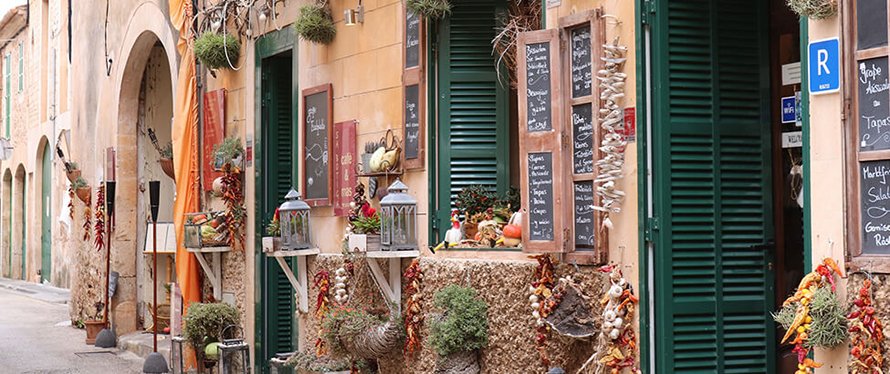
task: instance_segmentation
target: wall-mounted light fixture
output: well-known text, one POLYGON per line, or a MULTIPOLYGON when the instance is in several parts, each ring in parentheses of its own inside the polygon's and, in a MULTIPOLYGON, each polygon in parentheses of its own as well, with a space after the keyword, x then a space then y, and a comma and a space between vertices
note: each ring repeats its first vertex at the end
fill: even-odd
POLYGON ((359 1, 357 8, 353 9, 348 9, 344 10, 344 17, 345 25, 352 26, 364 22, 364 11, 363 6, 361 0, 359 1))

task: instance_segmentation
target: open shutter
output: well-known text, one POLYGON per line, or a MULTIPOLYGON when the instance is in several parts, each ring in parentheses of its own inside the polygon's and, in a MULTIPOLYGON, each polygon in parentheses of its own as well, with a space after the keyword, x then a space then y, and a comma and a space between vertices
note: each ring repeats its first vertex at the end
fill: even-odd
POLYGON ((559 31, 554 29, 523 32, 517 39, 517 51, 520 155, 519 165, 522 195, 523 221, 522 239, 524 252, 557 252, 566 250, 568 232, 564 231, 566 217, 564 199, 568 186, 564 183, 565 177, 563 149, 566 142, 563 131, 559 31))
POLYGON ((773 306, 773 279, 768 267, 770 249, 764 244, 773 238, 770 172, 770 136, 765 3, 746 0, 661 1, 655 37, 656 132, 654 165, 656 213, 661 225, 656 238, 656 314, 658 367, 664 372, 771 373, 775 370, 775 325, 769 313, 773 306))
POLYGON ((508 151, 509 135, 507 131, 508 107, 506 80, 499 81, 490 42, 495 35, 496 15, 503 6, 503 2, 496 0, 454 2, 451 15, 443 22, 440 30, 439 79, 438 180, 438 219, 440 223, 447 223, 457 195, 463 188, 472 185, 484 185, 503 193, 508 190, 509 156, 508 151))

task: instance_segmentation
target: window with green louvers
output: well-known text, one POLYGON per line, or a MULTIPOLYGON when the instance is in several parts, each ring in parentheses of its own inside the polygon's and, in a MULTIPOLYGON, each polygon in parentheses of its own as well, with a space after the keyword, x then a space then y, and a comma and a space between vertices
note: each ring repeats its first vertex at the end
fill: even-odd
POLYGON ((495 35, 496 16, 505 11, 506 4, 503 0, 453 1, 452 14, 438 24, 438 74, 437 187, 436 215, 432 218, 438 221, 438 232, 434 232, 430 242, 440 241, 449 226, 449 217, 455 197, 464 187, 477 184, 488 186, 502 194, 508 190, 510 184, 509 173, 510 165, 509 142, 509 93, 507 79, 499 79, 496 63, 497 59, 492 52, 491 41, 495 35))
POLYGON ((5 114, 4 118, 6 138, 10 138, 10 133, 11 121, 10 117, 11 109, 11 68, 10 55, 8 52, 4 57, 4 79, 5 83, 4 88, 4 98, 5 114))

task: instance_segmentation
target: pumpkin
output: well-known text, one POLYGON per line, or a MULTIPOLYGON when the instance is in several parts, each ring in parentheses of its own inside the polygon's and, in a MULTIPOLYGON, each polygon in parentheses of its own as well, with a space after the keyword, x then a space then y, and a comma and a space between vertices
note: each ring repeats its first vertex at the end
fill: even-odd
POLYGON ((515 224, 509 224, 505 226, 503 230, 503 234, 505 238, 517 238, 515 239, 521 238, 521 228, 519 225, 515 224))

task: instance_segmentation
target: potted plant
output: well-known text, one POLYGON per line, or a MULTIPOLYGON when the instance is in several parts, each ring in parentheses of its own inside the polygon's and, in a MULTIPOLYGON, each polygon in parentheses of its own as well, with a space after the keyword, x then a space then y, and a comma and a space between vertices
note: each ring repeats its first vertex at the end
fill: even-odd
POLYGON ((336 29, 331 12, 327 1, 316 1, 315 4, 306 5, 300 8, 300 14, 293 25, 296 33, 305 40, 313 43, 322 44, 330 44, 336 35, 336 29))
POLYGON ((91 315, 89 319, 83 321, 83 324, 86 331, 86 336, 85 343, 89 345, 95 344, 96 337, 100 331, 106 327, 106 321, 99 318, 104 308, 104 303, 98 302, 94 304, 96 310, 94 314, 91 315))
POLYGON ((352 208, 348 216, 347 238, 348 246, 348 250, 356 252, 375 251, 380 249, 380 218, 377 212, 365 198, 364 184, 360 183, 354 187, 353 200, 350 204, 352 208))
POLYGON ((75 193, 82 202, 90 206, 91 200, 91 189, 86 180, 82 177, 78 176, 71 186, 75 193))
POLYGON ((280 236, 281 234, 279 216, 279 210, 276 208, 273 216, 266 228, 267 237, 262 237, 263 251, 268 253, 276 251, 280 249, 280 236))
POLYGON ((448 14, 450 14, 452 6, 450 0, 407 0, 405 4, 407 9, 424 17, 425 18, 443 18, 448 14))
POLYGON ((488 345, 488 323, 487 318, 488 306, 485 301, 477 297, 477 293, 474 289, 451 284, 437 292, 434 296, 434 307, 442 312, 432 319, 430 326, 430 342, 439 357, 436 366, 436 372, 450 372, 456 368, 465 368, 461 373, 480 373, 478 351, 488 345))
POLYGON ((223 170, 224 166, 228 164, 233 167, 240 169, 243 159, 244 150, 239 137, 227 137, 220 143, 214 146, 214 163, 213 167, 218 171, 223 170))
POLYGON ((79 165, 75 162, 65 162, 64 164, 66 171, 66 175, 70 183, 74 183, 81 175, 81 170, 79 169, 79 165))
POLYGON ((237 310, 232 305, 221 303, 194 303, 189 308, 183 319, 183 337, 193 348, 203 360, 205 365, 214 364, 218 358, 218 345, 226 337, 222 336, 224 329, 229 326, 238 326, 240 319, 237 310))
POLYGON ((240 57, 240 42, 231 34, 227 34, 223 35, 213 31, 206 31, 195 40, 194 47, 195 56, 207 67, 214 70, 222 68, 231 68, 240 57))
POLYGON ((168 142, 160 151, 160 157, 159 162, 162 170, 166 175, 175 180, 174 168, 173 157, 173 149, 172 142, 168 142))
POLYGON ((487 187, 480 185, 470 185, 461 190, 454 205, 464 214, 464 221, 463 225, 465 237, 469 239, 474 239, 477 231, 479 222, 485 220, 489 220, 493 218, 493 209, 491 209, 498 200, 495 194, 487 187))

